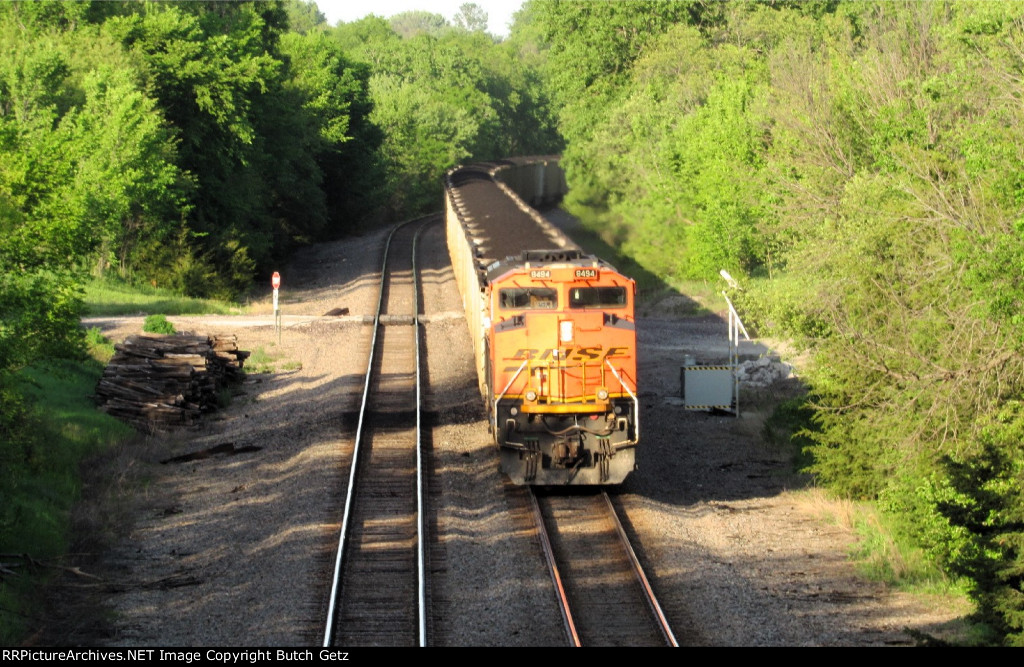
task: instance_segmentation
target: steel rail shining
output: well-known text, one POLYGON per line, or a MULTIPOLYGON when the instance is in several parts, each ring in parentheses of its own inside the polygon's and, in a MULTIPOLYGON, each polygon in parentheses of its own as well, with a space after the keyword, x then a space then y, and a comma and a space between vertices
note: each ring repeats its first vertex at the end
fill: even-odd
POLYGON ((383 305, 390 248, 393 238, 398 231, 417 220, 411 220, 397 226, 389 233, 384 250, 384 259, 382 264, 377 307, 374 322, 374 330, 371 341, 369 356, 357 426, 353 454, 350 466, 350 472, 342 523, 336 555, 325 631, 322 647, 329 647, 334 624, 334 620, 338 599, 338 589, 340 584, 343 558, 348 528, 352 510, 358 459, 372 375, 372 369, 377 342, 383 305))
POLYGON ((423 224, 417 231, 414 237, 412 252, 412 267, 414 298, 414 322, 416 343, 415 347, 416 379, 416 445, 417 467, 417 535, 418 551, 417 555, 419 608, 419 641, 421 647, 427 647, 426 590, 426 543, 426 533, 424 503, 426 493, 423 466, 422 437, 422 399, 420 310, 418 265, 416 260, 419 238, 424 229, 438 221, 432 220, 423 224))
POLYGON ((645 593, 646 600, 658 623, 661 632, 667 643, 673 647, 678 647, 677 641, 661 608, 624 529, 616 511, 606 491, 601 491, 613 519, 616 529, 629 557, 635 574, 645 593))
POLYGON ((545 522, 535 493, 532 487, 528 487, 528 491, 542 547, 551 577, 554 584, 558 606, 562 616, 566 633, 573 647, 582 646, 570 609, 568 599, 555 558, 545 522))

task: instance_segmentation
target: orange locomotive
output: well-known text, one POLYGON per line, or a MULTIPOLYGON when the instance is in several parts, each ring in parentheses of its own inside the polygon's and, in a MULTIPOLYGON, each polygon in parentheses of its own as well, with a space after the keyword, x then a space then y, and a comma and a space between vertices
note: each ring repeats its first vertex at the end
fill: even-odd
POLYGON ((458 168, 449 173, 446 183, 448 245, 474 345, 481 391, 485 398, 490 427, 500 451, 501 470, 517 484, 576 485, 620 484, 635 468, 635 449, 639 436, 636 368, 635 283, 602 260, 584 253, 528 204, 549 203, 564 194, 564 180, 555 158, 522 158, 458 168))
POLYGON ((493 432, 501 451, 501 469, 516 483, 545 484, 620 484, 635 467, 634 449, 637 442, 636 334, 633 314, 635 284, 606 263, 575 250, 523 252, 520 257, 497 263, 489 269, 486 297, 490 310, 488 333, 488 408, 493 432))

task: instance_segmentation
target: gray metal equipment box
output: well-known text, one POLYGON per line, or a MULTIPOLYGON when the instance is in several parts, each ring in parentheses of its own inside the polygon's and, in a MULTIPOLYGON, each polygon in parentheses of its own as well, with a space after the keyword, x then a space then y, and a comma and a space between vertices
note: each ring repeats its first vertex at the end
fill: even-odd
POLYGON ((735 410, 735 375, 733 366, 717 366, 685 365, 680 368, 681 394, 685 409, 694 410, 710 410, 714 409, 735 410))

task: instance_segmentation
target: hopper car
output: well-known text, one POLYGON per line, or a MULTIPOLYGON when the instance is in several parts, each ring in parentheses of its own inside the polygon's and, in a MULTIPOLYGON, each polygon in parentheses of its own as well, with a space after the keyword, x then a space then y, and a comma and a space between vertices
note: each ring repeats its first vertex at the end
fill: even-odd
POLYGON ((556 157, 535 157, 466 165, 449 171, 445 180, 447 242, 474 346, 479 387, 486 404, 489 427, 500 456, 500 468, 514 483, 537 485, 604 485, 621 483, 635 468, 635 452, 639 437, 634 281, 601 259, 586 253, 536 210, 559 201, 567 189, 556 157))

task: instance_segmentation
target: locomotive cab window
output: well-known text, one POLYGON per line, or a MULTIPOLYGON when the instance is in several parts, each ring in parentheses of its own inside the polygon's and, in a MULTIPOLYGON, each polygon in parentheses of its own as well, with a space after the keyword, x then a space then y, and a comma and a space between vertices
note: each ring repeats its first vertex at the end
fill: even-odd
POLYGON ((499 291, 499 301, 501 308, 522 310, 541 309, 557 309, 557 290, 550 288, 506 288, 499 291))
POLYGON ((627 305, 626 287, 614 287, 572 287, 569 291, 569 308, 610 308, 623 307, 627 305))

